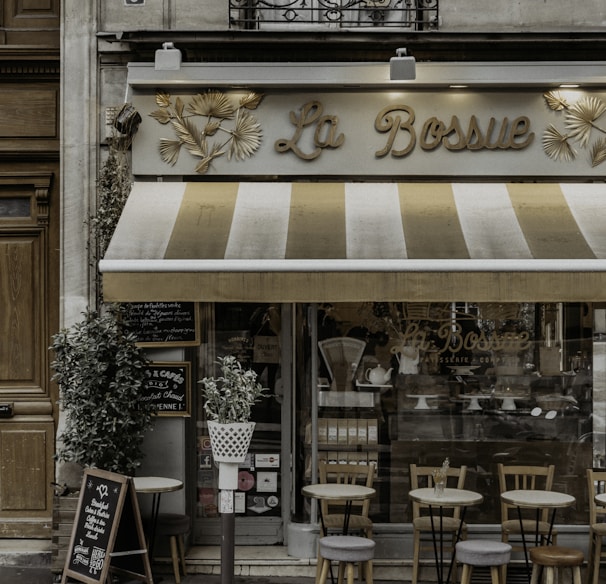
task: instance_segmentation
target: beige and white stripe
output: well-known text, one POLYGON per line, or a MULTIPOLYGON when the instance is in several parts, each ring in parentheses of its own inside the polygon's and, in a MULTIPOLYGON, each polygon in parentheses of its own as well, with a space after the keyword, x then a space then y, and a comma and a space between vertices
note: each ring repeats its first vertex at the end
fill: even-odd
POLYGON ((428 260, 459 260, 606 259, 606 185, 448 183, 149 183, 139 182, 134 186, 105 260, 428 260))

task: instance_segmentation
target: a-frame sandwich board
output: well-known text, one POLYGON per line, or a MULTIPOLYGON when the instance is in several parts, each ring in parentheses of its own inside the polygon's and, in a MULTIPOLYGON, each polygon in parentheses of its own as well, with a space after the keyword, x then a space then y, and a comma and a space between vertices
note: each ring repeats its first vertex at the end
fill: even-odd
POLYGON ((134 483, 131 477, 96 469, 85 470, 69 546, 62 577, 61 584, 68 582, 68 577, 87 584, 105 583, 111 573, 126 575, 149 584, 153 584, 151 569, 134 483))

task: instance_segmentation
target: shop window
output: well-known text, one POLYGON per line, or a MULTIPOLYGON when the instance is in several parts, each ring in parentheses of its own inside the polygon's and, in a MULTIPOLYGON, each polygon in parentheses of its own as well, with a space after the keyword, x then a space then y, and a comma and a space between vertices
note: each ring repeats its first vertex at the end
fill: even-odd
MULTIPOLYGON (((253 407, 252 419, 256 424, 246 461, 239 466, 238 487, 234 494, 234 507, 236 515, 236 544, 273 544, 281 542, 282 483, 281 474, 281 390, 282 384, 280 331, 281 325, 280 308, 272 305, 228 303, 222 304, 202 305, 202 328, 203 342, 200 349, 198 379, 218 374, 215 368, 217 357, 235 355, 245 368, 252 368, 258 375, 258 381, 269 390, 269 396, 253 407), (254 530, 241 526, 252 519, 258 523, 254 530)), ((218 470, 213 460, 202 404, 200 399, 197 415, 197 508, 194 529, 194 541, 199 544, 215 544, 220 532, 219 513, 218 470)))
MULTIPOLYGON (((482 493, 485 502, 469 510, 468 520, 478 523, 500 523, 497 463, 556 465, 554 489, 576 496, 577 507, 563 510, 560 520, 567 524, 586 524, 585 468, 604 465, 603 438, 593 433, 592 420, 605 406, 594 399, 604 388, 594 388, 594 368, 601 367, 601 344, 594 341, 594 308, 589 304, 479 303, 369 303, 320 305, 315 323, 308 323, 302 310, 296 328, 313 338, 312 327, 316 326, 317 357, 312 360, 304 351, 298 351, 299 393, 297 426, 299 431, 295 490, 315 479, 314 465, 321 461, 362 464, 377 463, 376 494, 369 513, 373 522, 410 523, 412 510, 408 499, 410 463, 439 466, 447 456, 452 466, 468 465, 466 487, 482 493), (343 350, 328 358, 322 348, 325 340, 350 338, 362 341, 361 355, 343 350), (317 370, 308 376, 310 362, 317 363, 317 370), (317 403, 317 417, 312 416, 312 404, 317 403)), ((295 520, 309 520, 309 507, 303 500, 294 511, 295 520)))

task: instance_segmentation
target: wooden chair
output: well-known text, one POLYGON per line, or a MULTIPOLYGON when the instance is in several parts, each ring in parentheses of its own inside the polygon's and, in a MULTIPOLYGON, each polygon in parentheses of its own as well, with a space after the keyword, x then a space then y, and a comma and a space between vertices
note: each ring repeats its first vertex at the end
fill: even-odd
MULTIPOLYGON (((418 584, 419 566, 421 551, 433 551, 432 524, 432 519, 428 512, 428 506, 414 501, 412 505, 413 515, 413 557, 412 584, 418 584)), ((461 539, 467 539, 467 526, 460 521, 461 508, 456 506, 449 509, 443 506, 442 532, 450 534, 453 538, 449 552, 454 554, 454 547, 456 543, 456 537, 460 530, 461 539)), ((433 466, 419 466, 410 464, 410 490, 414 489, 433 486, 433 471, 437 468, 433 466)), ((459 467, 448 467, 446 487, 462 489, 465 482, 467 467, 463 465, 459 467)), ((439 518, 434 515, 434 525, 439 526, 439 518)))
MULTIPOLYGON (((505 465, 498 463, 498 473, 500 492, 515 490, 552 490, 555 469, 555 465, 543 466, 519 465, 505 465)), ((531 536, 542 545, 553 544, 557 543, 557 531, 554 527, 551 533, 551 541, 547 543, 550 527, 548 508, 540 511, 538 525, 536 519, 536 510, 530 510, 522 510, 522 523, 527 545, 531 540, 531 536)), ((514 535, 514 542, 519 535, 519 545, 513 545, 513 551, 523 551, 519 516, 517 507, 506 503, 501 500, 501 527, 502 541, 511 543, 510 537, 514 535)))
POLYGON ((586 472, 587 478, 589 509, 589 536, 588 559, 588 569, 587 580, 588 584, 598 584, 600 563, 603 558, 606 558, 606 550, 602 551, 602 543, 603 539, 606 535, 606 507, 596 504, 594 500, 595 495, 606 492, 606 471, 603 470, 597 471, 588 468, 586 472))
MULTIPOLYGON (((357 484, 369 487, 373 486, 376 469, 374 464, 365 465, 351 464, 331 464, 319 462, 319 483, 357 484)), ((366 538, 372 538, 373 523, 369 517, 370 499, 362 501, 351 501, 352 511, 349 519, 348 532, 362 532, 366 538)), ((343 530, 345 501, 322 500, 320 503, 323 520, 327 531, 343 530)))
MULTIPOLYGON (((329 464, 325 462, 319 462, 319 483, 357 484, 372 488, 376 471, 375 464, 364 465, 350 464, 329 464)), ((362 501, 352 501, 347 533, 361 532, 367 539, 372 539, 373 522, 369 517, 370 499, 362 501)), ((336 531, 342 535, 345 517, 345 501, 320 500, 320 509, 327 534, 336 531)), ((368 577, 368 563, 360 560, 360 576, 365 573, 368 577)), ((320 576, 320 571, 323 563, 319 549, 316 582, 320 576)))

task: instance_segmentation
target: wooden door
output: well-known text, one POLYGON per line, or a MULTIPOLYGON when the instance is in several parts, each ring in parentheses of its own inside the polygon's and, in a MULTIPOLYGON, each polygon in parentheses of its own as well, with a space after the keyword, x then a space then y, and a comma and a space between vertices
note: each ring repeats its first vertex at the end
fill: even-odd
POLYGON ((0 168, 0 537, 44 537, 50 535, 52 516, 52 483, 54 474, 54 430, 53 405, 56 400, 51 391, 49 367, 49 351, 51 325, 55 327, 58 279, 51 271, 54 255, 49 252, 49 240, 56 240, 50 229, 51 187, 54 173, 35 171, 20 173, 2 172, 0 168))

